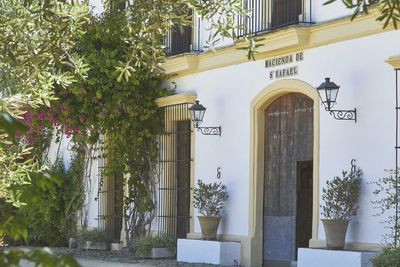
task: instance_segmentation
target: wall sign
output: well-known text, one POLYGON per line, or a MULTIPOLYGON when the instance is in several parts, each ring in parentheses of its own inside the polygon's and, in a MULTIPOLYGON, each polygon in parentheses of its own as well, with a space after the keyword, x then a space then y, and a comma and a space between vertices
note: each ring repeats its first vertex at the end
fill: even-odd
POLYGON ((298 75, 298 66, 296 65, 292 66, 288 66, 283 68, 281 66, 287 65, 302 61, 304 60, 304 52, 297 52, 299 53, 295 53, 283 56, 273 58, 265 60, 265 68, 267 69, 271 69, 269 72, 269 77, 271 80, 276 79, 284 78, 286 77, 298 75), (278 69, 273 69, 276 68, 278 69))

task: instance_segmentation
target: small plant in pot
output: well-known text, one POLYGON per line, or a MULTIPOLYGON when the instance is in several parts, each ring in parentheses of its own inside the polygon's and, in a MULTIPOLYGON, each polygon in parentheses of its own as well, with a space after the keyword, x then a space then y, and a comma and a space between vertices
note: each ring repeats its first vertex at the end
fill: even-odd
POLYGON ((362 171, 354 165, 352 165, 352 172, 342 171, 342 177, 335 176, 333 180, 327 181, 326 186, 322 190, 322 199, 324 203, 321 214, 326 219, 322 219, 325 231, 327 247, 329 249, 343 249, 345 245, 345 238, 349 222, 352 216, 356 215, 357 210, 359 206, 358 201, 361 185, 361 179, 362 171))
POLYGON ((202 216, 198 216, 202 232, 202 238, 205 240, 216 240, 217 232, 219 224, 221 217, 221 211, 224 203, 228 198, 228 194, 226 191, 226 186, 220 182, 208 183, 204 183, 199 179, 197 186, 194 190, 194 207, 197 208, 199 212, 202 216))

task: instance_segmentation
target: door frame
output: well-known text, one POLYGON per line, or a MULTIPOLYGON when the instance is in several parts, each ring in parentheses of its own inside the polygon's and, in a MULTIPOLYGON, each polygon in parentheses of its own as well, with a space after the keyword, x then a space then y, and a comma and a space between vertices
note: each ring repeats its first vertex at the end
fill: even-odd
POLYGON ((251 110, 250 149, 250 164, 249 187, 249 229, 250 245, 246 254, 250 256, 251 262, 251 266, 262 266, 263 258, 262 254, 263 242, 263 205, 263 200, 264 194, 263 190, 264 176, 264 152, 265 142, 264 138, 265 132, 265 128, 264 111, 272 102, 281 96, 290 93, 300 93, 305 95, 313 100, 314 141, 313 144, 313 197, 312 240, 317 239, 318 232, 319 212, 319 152, 320 148, 319 144, 320 136, 320 102, 317 90, 309 84, 300 80, 290 79, 276 81, 265 88, 253 99, 250 106, 251 110))

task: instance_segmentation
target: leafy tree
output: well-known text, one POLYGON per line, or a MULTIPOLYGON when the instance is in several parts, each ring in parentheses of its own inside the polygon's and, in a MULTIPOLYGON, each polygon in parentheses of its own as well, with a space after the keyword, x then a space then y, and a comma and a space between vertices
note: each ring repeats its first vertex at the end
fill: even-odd
MULTIPOLYGON (((20 120, 28 108, 35 108, 45 105, 50 106, 50 101, 55 100, 53 90, 57 87, 64 88, 71 84, 76 78, 85 76, 86 67, 81 58, 72 52, 76 39, 83 34, 82 27, 87 21, 88 6, 77 1, 59 1, 55 0, 37 1, 13 0, 0 0, 0 139, 0 201, 18 207, 26 205, 33 207, 43 205, 43 195, 56 184, 60 184, 60 180, 49 174, 39 165, 37 161, 29 156, 31 150, 26 143, 17 141, 17 137, 28 129, 20 120)), ((22 258, 31 261, 48 266, 58 266, 60 263, 65 266, 77 266, 76 261, 70 257, 65 256, 58 258, 45 250, 27 251, 14 249, 0 253, 0 266, 17 266, 22 258)), ((0 236, 7 235, 14 239, 27 239, 27 224, 17 214, 11 212, 0 218, 0 236)))
MULTIPOLYGON (((386 28, 389 24, 393 24, 397 30, 397 25, 400 21, 400 0, 372 0, 368 1, 362 0, 341 0, 344 5, 348 8, 354 10, 352 20, 358 15, 362 13, 368 13, 371 7, 379 6, 380 11, 377 20, 384 22, 383 28, 386 28)), ((329 0, 324 4, 330 4, 338 0, 329 0)))
POLYGON ((107 160, 107 165, 102 176, 111 175, 115 172, 120 172, 129 177, 125 185, 128 193, 124 200, 124 209, 128 243, 139 236, 143 235, 154 217, 156 172, 155 161, 158 152, 157 145, 157 136, 161 131, 162 119, 154 103, 156 98, 172 93, 162 88, 163 71, 159 65, 165 59, 164 38, 171 26, 179 27, 192 23, 191 10, 196 10, 204 17, 214 22, 213 27, 218 35, 235 37, 236 28, 232 25, 238 11, 242 10, 240 0, 211 2, 206 5, 202 2, 192 1, 134 1, 123 8, 120 1, 106 1, 107 11, 100 17, 92 16, 89 23, 84 26, 85 34, 78 42, 73 52, 82 57, 90 67, 86 77, 78 77, 75 83, 67 87, 53 88, 58 101, 52 101, 51 107, 42 107, 34 109, 24 117, 30 129, 28 141, 34 140, 44 132, 49 132, 52 126, 56 126, 60 132, 72 138, 77 149, 84 147, 89 155, 104 141, 103 152, 107 160), (219 17, 229 21, 214 20, 219 17), (232 7, 227 10, 227 5, 232 7), (42 130, 47 127, 47 131, 42 130))

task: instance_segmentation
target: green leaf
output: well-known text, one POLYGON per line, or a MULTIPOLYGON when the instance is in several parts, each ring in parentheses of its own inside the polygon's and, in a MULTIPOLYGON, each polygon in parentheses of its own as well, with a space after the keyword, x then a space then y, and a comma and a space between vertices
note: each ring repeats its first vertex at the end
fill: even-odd
POLYGON ((4 130, 13 140, 15 140, 17 131, 18 132, 22 133, 26 133, 28 129, 28 127, 20 121, 13 117, 9 114, 4 112, 0 112, 0 128, 4 130))
POLYGON ((323 3, 323 5, 327 5, 332 3, 337 1, 335 0, 328 0, 330 1, 325 1, 327 2, 323 3))

